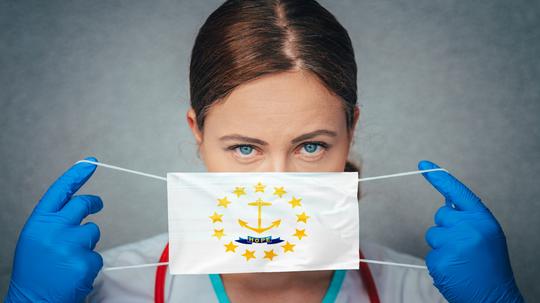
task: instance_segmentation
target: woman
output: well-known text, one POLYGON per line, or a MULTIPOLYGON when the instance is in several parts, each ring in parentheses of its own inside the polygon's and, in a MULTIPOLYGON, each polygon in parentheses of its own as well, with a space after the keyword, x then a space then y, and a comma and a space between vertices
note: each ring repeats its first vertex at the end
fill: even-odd
MULTIPOLYGON (((460 182, 445 172, 423 173, 427 180, 445 196, 446 202, 435 215, 435 225, 426 232, 426 240, 433 249, 425 259, 431 276, 420 270, 365 265, 361 271, 326 271, 170 276, 163 271, 146 268, 121 271, 100 272, 104 259, 107 265, 152 263, 165 256, 166 234, 112 249, 100 255, 94 249, 99 237, 99 228, 93 223, 80 224, 85 217, 100 210, 103 205, 100 197, 89 195, 72 196, 92 175, 96 165, 82 163, 74 166, 56 181, 39 202, 22 230, 17 246, 7 302, 31 301, 78 302, 87 297, 91 302, 149 302, 164 296, 167 301, 204 302, 441 302, 445 299, 451 302, 523 302, 513 277, 503 232, 496 220, 478 198, 460 182), (165 290, 154 291, 157 279, 165 290)), ((258 0, 254 1, 227 1, 211 14, 198 33, 192 53, 190 68, 190 85, 191 105, 186 117, 198 146, 198 152, 208 171, 340 171, 359 170, 347 159, 359 116, 357 101, 357 71, 352 44, 346 31, 332 15, 315 1, 286 1, 258 0)), ((370 243, 361 243, 361 251, 366 258, 412 263, 416 259, 370 243)), ((423 161, 418 164, 420 169, 436 168, 434 163, 423 161)))

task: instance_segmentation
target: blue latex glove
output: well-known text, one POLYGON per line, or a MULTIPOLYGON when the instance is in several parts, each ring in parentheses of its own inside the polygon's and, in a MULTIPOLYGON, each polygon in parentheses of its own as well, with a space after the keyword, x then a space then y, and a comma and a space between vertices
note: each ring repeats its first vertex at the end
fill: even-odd
MULTIPOLYGON (((443 171, 435 171, 422 174, 445 198, 446 204, 439 209, 435 215, 435 225, 428 230, 425 236, 427 243, 433 248, 426 257, 426 264, 437 288, 449 302, 524 302, 515 281, 508 256, 506 239, 502 229, 496 219, 489 210, 473 192, 450 174, 443 171)), ((436 164, 428 161, 421 161, 418 166, 420 170, 439 168, 436 164)))
MULTIPOLYGON (((4 302, 81 302, 92 289, 93 282, 103 264, 102 257, 93 250, 100 236, 99 229, 96 224, 90 222, 80 225, 81 221, 88 215, 102 210, 103 204, 99 196, 87 195, 72 196, 90 177, 96 169, 96 165, 85 163, 79 163, 67 170, 47 191, 35 207, 20 233, 16 248, 11 279, 8 292, 4 302)), ((86 160, 98 162, 95 158, 90 157, 86 160)))

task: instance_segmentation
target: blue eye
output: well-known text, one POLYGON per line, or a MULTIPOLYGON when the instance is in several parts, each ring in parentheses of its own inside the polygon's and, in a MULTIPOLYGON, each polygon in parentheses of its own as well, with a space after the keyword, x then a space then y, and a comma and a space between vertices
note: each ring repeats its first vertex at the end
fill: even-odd
POLYGON ((240 145, 234 145, 227 148, 227 150, 233 151, 240 157, 246 158, 251 157, 252 153, 254 150, 255 149, 254 146, 250 145, 242 144, 238 144, 240 145))
POLYGON ((320 145, 321 144, 310 143, 306 143, 308 144, 303 145, 304 150, 305 150, 309 153, 314 153, 320 145))
POLYGON ((307 157, 312 157, 312 158, 320 155, 326 150, 329 148, 329 145, 323 142, 307 142, 303 144, 301 148, 300 153, 304 154, 307 157))
POLYGON ((243 145, 238 147, 241 149, 239 149, 242 154, 245 155, 249 155, 253 149, 253 147, 247 145, 243 145))

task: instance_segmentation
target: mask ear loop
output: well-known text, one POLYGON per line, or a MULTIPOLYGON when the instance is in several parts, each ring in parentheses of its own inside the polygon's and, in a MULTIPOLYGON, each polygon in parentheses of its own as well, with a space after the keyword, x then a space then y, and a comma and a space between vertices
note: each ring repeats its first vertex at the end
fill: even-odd
MULTIPOLYGON (((88 163, 112 169, 155 179, 167 182, 167 178, 155 175, 133 170, 99 162, 96 162, 88 160, 81 160, 74 163, 88 163)), ((405 176, 430 172, 435 171, 444 171, 448 173, 448 170, 441 168, 434 168, 436 169, 419 170, 386 175, 362 178, 358 179, 358 182, 377 180, 389 178, 405 176)), ((359 259, 360 262, 376 264, 411 268, 427 270, 427 266, 411 264, 365 259, 359 259)), ((169 264, 169 262, 159 262, 157 263, 151 263, 134 265, 124 266, 105 267, 101 270, 106 271, 151 267, 155 267, 169 264)))
POLYGON ((168 180, 164 177, 163 177, 138 171, 133 170, 107 164, 104 163, 87 160, 81 160, 76 162, 75 163, 75 164, 82 163, 88 163, 108 168, 125 172, 133 174, 135 174, 147 177, 156 179, 161 180, 166 182, 168 180))

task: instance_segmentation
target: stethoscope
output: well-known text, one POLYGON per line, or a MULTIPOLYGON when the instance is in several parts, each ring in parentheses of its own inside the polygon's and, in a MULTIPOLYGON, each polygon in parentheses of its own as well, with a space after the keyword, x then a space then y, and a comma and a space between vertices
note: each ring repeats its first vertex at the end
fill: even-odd
MULTIPOLYGON (((372 275, 367 263, 362 262, 359 264, 361 279, 364 287, 367 289, 369 298, 371 303, 380 303, 380 302, 376 286, 372 275)), ((165 291, 165 283, 167 271, 167 265, 159 265, 156 270, 155 282, 154 299, 154 303, 164 303, 165 291)), ((168 252, 169 244, 167 243, 161 254, 159 261, 160 263, 164 262, 168 262, 168 252)), ((359 251, 360 259, 364 259, 362 252, 363 251, 359 251)))

